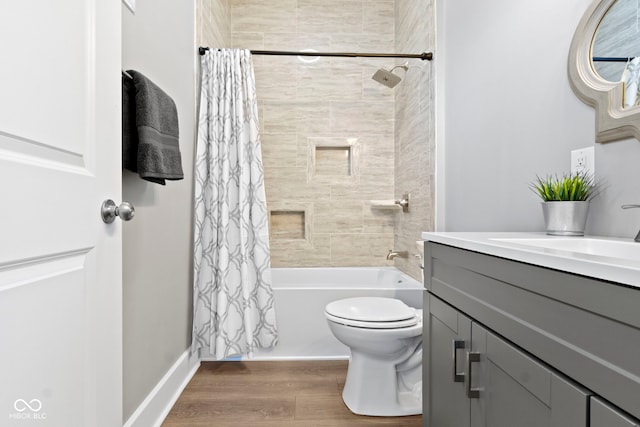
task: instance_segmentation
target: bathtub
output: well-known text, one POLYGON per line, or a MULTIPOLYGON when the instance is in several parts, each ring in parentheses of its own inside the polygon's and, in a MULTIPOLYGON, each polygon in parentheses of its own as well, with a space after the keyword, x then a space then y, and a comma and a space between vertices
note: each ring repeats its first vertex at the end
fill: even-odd
POLYGON ((415 308, 422 308, 423 298, 423 284, 393 267, 364 267, 360 268, 272 268, 272 280, 279 333, 279 344, 272 349, 255 351, 252 360, 297 360, 348 359, 349 351, 347 347, 334 338, 328 327, 324 312, 324 308, 329 302, 345 298, 364 296, 375 296, 396 298, 415 308))

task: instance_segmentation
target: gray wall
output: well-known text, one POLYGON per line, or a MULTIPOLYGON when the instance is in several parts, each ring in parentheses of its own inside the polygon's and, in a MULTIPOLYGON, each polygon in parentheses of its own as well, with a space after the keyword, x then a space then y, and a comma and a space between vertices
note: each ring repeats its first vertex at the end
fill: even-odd
POLYGON ((596 177, 606 186, 600 197, 593 203, 587 226, 588 233, 632 237, 640 226, 640 211, 621 211, 619 204, 640 201, 640 142, 631 140, 595 145, 594 129, 595 112, 575 96, 570 88, 567 75, 567 56, 574 30, 591 0, 575 0, 520 3, 509 0, 438 0, 438 75, 443 92, 438 95, 438 114, 444 114, 444 125, 438 129, 440 148, 443 137, 445 153, 445 229, 451 231, 543 231, 543 224, 539 199, 527 188, 534 175, 570 171, 570 150, 596 145, 596 177))
POLYGON ((190 345, 192 263, 192 181, 195 123, 195 0, 137 0, 135 15, 122 6, 122 68, 139 70, 166 91, 176 102, 179 117, 181 154, 185 178, 181 181, 168 181, 166 187, 144 181, 129 171, 123 171, 123 198, 135 204, 136 219, 124 225, 123 248, 123 347, 124 391, 123 420, 128 419, 157 383, 190 345))

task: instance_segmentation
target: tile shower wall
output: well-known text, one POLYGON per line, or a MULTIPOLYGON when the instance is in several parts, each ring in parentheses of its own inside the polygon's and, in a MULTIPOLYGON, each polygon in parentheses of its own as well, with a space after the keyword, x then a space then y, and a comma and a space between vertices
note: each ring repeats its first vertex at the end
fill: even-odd
POLYGON ((229 0, 196 0, 196 37, 198 46, 206 46, 227 47, 230 43, 230 13, 229 0))
MULTIPOLYGON (((430 231, 434 229, 435 195, 435 131, 433 66, 431 62, 410 61, 409 68, 403 80, 395 89, 395 194, 411 193, 411 212, 398 216, 395 229, 394 245, 397 249, 408 250, 411 255, 417 252, 415 241, 420 239, 421 231, 430 231)), ((395 11, 395 32, 396 52, 414 52, 433 51, 435 43, 435 28, 433 0, 397 0, 395 11)), ((407 259, 396 259, 395 263, 398 268, 421 281, 421 272, 417 258, 411 256, 407 259)))
MULTIPOLYGON (((393 59, 313 58, 254 56, 254 62, 259 103, 268 208, 271 213, 271 258, 273 267, 326 266, 376 266, 390 264, 384 257, 394 242, 394 219, 402 215, 393 211, 371 209, 369 201, 394 198, 394 123, 395 107, 394 92, 370 79, 377 68, 393 66, 393 59)), ((384 52, 394 52, 394 1, 312 0, 230 0, 231 46, 249 49, 384 52)), ((406 149, 401 155, 412 155, 406 149)))

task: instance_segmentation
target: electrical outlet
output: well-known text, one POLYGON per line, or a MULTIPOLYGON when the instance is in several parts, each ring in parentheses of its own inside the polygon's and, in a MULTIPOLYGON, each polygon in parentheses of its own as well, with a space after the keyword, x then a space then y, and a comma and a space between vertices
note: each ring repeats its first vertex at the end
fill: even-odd
POLYGON ((595 177, 595 151, 594 147, 589 147, 581 149, 573 150, 571 153, 571 173, 574 174, 580 172, 584 172, 589 174, 593 177, 595 177))

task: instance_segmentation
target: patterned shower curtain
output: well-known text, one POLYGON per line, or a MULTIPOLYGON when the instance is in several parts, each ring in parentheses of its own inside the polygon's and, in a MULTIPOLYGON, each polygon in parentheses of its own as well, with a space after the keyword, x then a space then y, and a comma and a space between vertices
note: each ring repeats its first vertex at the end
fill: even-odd
POLYGON ((251 353, 255 348, 267 348, 276 345, 278 337, 271 280, 266 201, 258 122, 254 75, 250 51, 235 49, 210 49, 201 59, 201 89, 195 175, 194 236, 194 308, 192 351, 200 350, 202 357, 214 357, 218 360, 234 355, 251 353))

